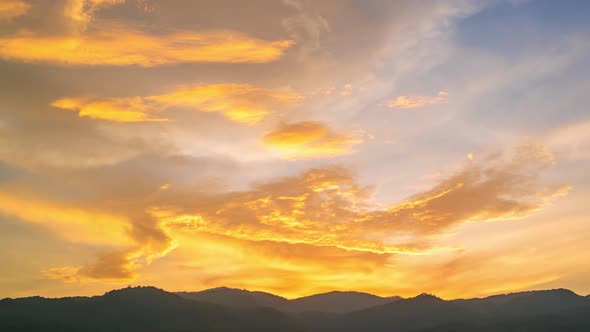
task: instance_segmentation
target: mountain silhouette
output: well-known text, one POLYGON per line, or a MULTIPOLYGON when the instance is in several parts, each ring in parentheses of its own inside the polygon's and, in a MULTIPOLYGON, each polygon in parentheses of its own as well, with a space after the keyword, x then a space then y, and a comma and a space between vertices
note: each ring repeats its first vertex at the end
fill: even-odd
POLYGON ((387 303, 394 302, 402 298, 400 297, 381 297, 366 293, 350 291, 345 292, 337 291, 323 293, 295 299, 290 301, 290 306, 288 311, 295 312, 314 312, 337 313, 343 313, 361 310, 367 308, 387 303))
POLYGON ((257 307, 266 307, 273 308, 284 311, 287 305, 288 301, 287 299, 273 294, 257 291, 251 291, 225 287, 219 287, 197 292, 177 292, 177 294, 185 298, 227 306, 240 308, 257 307))
POLYGON ((225 307, 214 304, 195 301, 152 287, 138 287, 112 291, 98 297, 49 299, 37 297, 18 299, 5 299, 0 302, 0 331, 137 331, 152 332, 211 331, 304 331, 295 319, 275 310, 267 308, 251 308, 240 310, 225 307))
POLYGON ((413 298, 405 299, 350 313, 342 317, 332 317, 328 318, 329 322, 319 320, 316 324, 322 327, 323 330, 352 331, 370 331, 374 332, 387 331, 400 331, 419 330, 428 328, 443 324, 456 320, 460 320, 471 315, 470 311, 462 306, 451 303, 434 296, 426 294, 423 294, 413 298))
POLYGON ((401 297, 381 297, 366 293, 349 291, 347 292, 335 291, 298 298, 289 300, 285 298, 268 293, 256 291, 251 291, 224 287, 220 287, 197 292, 178 292, 177 294, 183 297, 195 300, 213 303, 233 307, 268 307, 285 312, 295 313, 308 312, 343 313, 360 310, 378 305, 396 301, 401 297))
POLYGON ((481 299, 455 300, 454 302, 461 303, 467 306, 472 310, 483 313, 506 314, 544 314, 553 313, 577 307, 588 302, 587 298, 582 297, 569 290, 563 289, 554 289, 556 290, 533 291, 513 293, 501 295, 495 295, 481 299))
POLYGON ((327 316, 317 317, 307 327, 316 331, 330 331, 351 332, 370 331, 374 332, 387 331, 418 331, 422 332, 447 331, 459 332, 476 331, 590 331, 590 302, 588 298, 580 296, 568 290, 560 289, 556 290, 527 292, 496 296, 480 299, 446 301, 431 295, 423 294, 413 298, 404 299, 391 303, 347 314, 341 317, 331 317, 327 316))
POLYGON ((226 288, 217 288, 200 292, 171 293, 154 287, 136 287, 110 291, 101 296, 87 297, 73 297, 53 299, 38 297, 0 300, 0 331, 87 332, 111 331, 142 332, 256 331, 321 332, 336 331, 341 332, 380 331, 411 332, 470 332, 477 331, 490 332, 501 331, 506 332, 529 331, 543 332, 564 331, 590 331, 590 297, 584 297, 564 289, 523 292, 471 299, 443 300, 433 295, 425 294, 406 299, 378 297, 370 294, 354 292, 331 292, 290 300, 268 293, 226 288), (363 308, 351 312, 351 308, 363 308))

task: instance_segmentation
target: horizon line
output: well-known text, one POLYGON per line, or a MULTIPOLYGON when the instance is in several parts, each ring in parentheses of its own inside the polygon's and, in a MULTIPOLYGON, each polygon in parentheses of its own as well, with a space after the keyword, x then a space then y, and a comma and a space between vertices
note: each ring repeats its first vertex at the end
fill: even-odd
POLYGON ((265 291, 255 290, 251 290, 243 288, 238 288, 226 286, 219 286, 200 290, 188 291, 172 291, 151 285, 130 285, 126 287, 112 289, 101 294, 87 295, 79 295, 55 297, 50 297, 38 295, 34 295, 17 297, 0 297, 0 300, 32 298, 37 297, 48 299, 60 299, 80 297, 90 298, 95 297, 100 297, 114 291, 119 291, 131 288, 131 289, 140 288, 154 288, 171 294, 186 293, 199 293, 219 289, 225 289, 249 292, 250 293, 258 292, 267 294, 282 298, 288 301, 296 300, 309 297, 334 293, 357 293, 364 294, 386 299, 387 298, 398 297, 403 300, 416 298, 423 295, 427 295, 435 297, 445 301, 483 299, 498 296, 505 296, 515 294, 539 292, 558 291, 567 291, 581 297, 590 297, 590 293, 585 295, 576 292, 567 288, 535 289, 490 294, 490 295, 470 297, 444 298, 433 293, 423 292, 409 297, 405 297, 398 295, 383 296, 361 291, 347 290, 334 290, 296 297, 290 298, 265 291))

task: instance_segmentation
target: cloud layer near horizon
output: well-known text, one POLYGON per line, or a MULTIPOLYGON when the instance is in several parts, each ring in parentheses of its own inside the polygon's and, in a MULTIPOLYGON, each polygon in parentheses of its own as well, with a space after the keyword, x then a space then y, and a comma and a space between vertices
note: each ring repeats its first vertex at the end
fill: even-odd
MULTIPOLYGON (((268 246, 301 246, 342 251, 342 259, 348 259, 366 253, 380 258, 401 255, 424 254, 436 249, 438 236, 463 223, 518 219, 525 217, 540 209, 553 198, 567 194, 568 186, 547 186, 539 183, 540 177, 553 161, 549 152, 539 145, 524 145, 507 152, 492 154, 478 162, 470 161, 461 169, 428 190, 414 195, 405 201, 385 207, 377 207, 371 199, 370 189, 358 185, 350 171, 341 167, 331 167, 308 170, 299 176, 289 177, 255 185, 246 191, 212 193, 188 191, 180 185, 154 188, 148 201, 120 201, 122 206, 135 206, 132 214, 128 207, 118 213, 127 217, 129 230, 118 235, 122 238, 128 237, 127 244, 121 242, 122 249, 100 254, 97 262, 87 266, 55 267, 44 270, 44 275, 70 282, 86 279, 131 280, 137 278, 137 273, 156 258, 166 256, 173 248, 191 247, 191 239, 211 236, 225 238, 224 245, 230 246, 233 241, 250 246, 261 244, 268 246)), ((94 232, 83 228, 78 234, 71 227, 62 231, 54 229, 57 233, 81 239, 84 232, 94 232)), ((4 212, 15 214, 26 221, 39 222, 39 218, 18 213, 18 205, 14 210, 4 208, 4 212)))

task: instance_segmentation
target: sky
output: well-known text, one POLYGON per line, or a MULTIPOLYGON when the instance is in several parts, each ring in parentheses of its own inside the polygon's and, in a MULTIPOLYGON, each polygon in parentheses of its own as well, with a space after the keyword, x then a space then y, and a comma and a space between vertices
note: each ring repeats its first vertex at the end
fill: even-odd
POLYGON ((220 286, 265 291, 291 298, 334 290, 354 290, 385 296, 412 296, 425 292, 445 298, 475 297, 523 290, 567 288, 584 295, 590 293, 590 222, 587 207, 590 197, 590 113, 587 106, 590 87, 590 3, 586 1, 514 0, 510 1, 276 0, 0 0, 0 297, 94 295, 129 285, 151 285, 172 291, 194 291, 220 286))

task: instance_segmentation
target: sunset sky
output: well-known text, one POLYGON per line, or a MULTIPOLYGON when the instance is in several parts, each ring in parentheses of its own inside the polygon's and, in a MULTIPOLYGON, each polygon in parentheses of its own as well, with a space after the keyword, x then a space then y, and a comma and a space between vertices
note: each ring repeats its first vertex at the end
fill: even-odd
POLYGON ((355 290, 381 295, 413 296, 427 291, 445 298, 472 297, 529 289, 567 288, 584 295, 590 293, 590 93, 590 1, 516 0, 399 1, 387 0, 0 0, 0 297, 93 295, 129 285, 151 285, 173 291, 193 291, 220 286, 266 291, 290 298, 334 290, 355 290))

